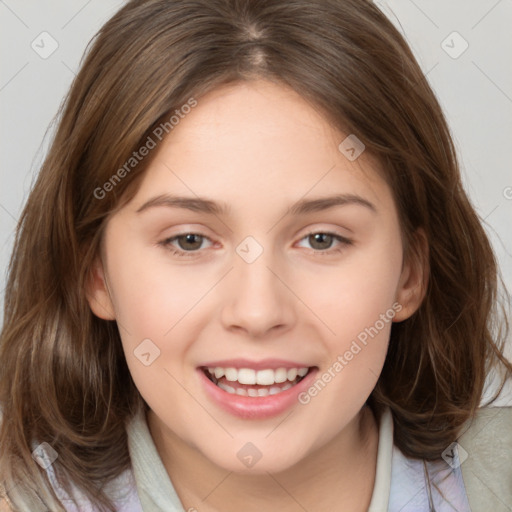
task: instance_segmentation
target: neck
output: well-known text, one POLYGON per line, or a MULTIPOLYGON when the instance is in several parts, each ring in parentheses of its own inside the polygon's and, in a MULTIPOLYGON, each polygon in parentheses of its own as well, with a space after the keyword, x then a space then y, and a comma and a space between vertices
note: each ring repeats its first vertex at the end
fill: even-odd
POLYGON ((265 510, 279 510, 283 512, 307 511, 318 512, 341 510, 354 512, 368 510, 374 486, 378 441, 378 428, 373 412, 366 405, 353 420, 329 442, 293 466, 281 472, 252 475, 233 473, 215 465, 193 447, 185 443, 162 425, 150 409, 147 416, 148 426, 160 457, 185 510, 197 510, 203 512, 233 512, 237 511, 254 512, 265 510))

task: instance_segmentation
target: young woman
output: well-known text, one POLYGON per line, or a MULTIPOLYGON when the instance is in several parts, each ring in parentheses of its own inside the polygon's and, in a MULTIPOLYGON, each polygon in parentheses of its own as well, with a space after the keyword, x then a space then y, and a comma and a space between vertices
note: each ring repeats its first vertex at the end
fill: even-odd
POLYGON ((506 510, 512 501, 510 407, 480 408, 488 371, 505 378, 512 370, 503 352, 507 320, 499 314, 497 265, 487 237, 463 189, 454 148, 440 107, 403 37, 371 2, 357 0, 132 0, 100 30, 67 97, 55 138, 21 217, 9 273, 0 350, 0 403, 2 410, 0 472, 5 508, 15 510, 223 511, 506 510))

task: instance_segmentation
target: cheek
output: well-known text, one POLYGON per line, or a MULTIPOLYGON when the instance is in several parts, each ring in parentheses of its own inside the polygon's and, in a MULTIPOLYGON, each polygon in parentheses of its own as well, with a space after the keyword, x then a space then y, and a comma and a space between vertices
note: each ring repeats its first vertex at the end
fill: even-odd
POLYGON ((171 396, 174 401, 187 400, 179 383, 184 380, 181 370, 182 363, 190 342, 190 337, 183 332, 190 328, 189 317, 191 311, 208 289, 207 285, 199 286, 205 280, 195 279, 191 282, 190 275, 168 265, 161 258, 155 259, 148 250, 146 253, 123 255, 120 264, 116 266, 112 258, 110 275, 115 293, 115 309, 124 352, 130 373, 137 388, 144 399, 152 408, 169 402, 171 396))
MULTIPOLYGON (((389 317, 394 317, 395 312, 392 307, 395 302, 397 286, 400 277, 402 260, 400 240, 390 234, 387 239, 384 235, 363 249, 355 250, 337 264, 330 266, 318 266, 318 270, 306 280, 302 280, 303 284, 298 291, 315 315, 322 320, 330 332, 325 338, 332 347, 341 350, 367 328, 373 326, 385 313, 389 317)), ((385 330, 379 321, 379 330, 385 330)))
MULTIPOLYGON (((355 252, 353 257, 348 257, 339 265, 324 269, 316 275, 315 283, 309 282, 308 304, 329 329, 323 337, 326 356, 321 365, 321 370, 314 385, 303 398, 305 403, 313 403, 319 420, 343 422, 347 411, 357 412, 373 389, 381 372, 386 356, 393 318, 400 308, 395 301, 396 289, 401 270, 401 246, 399 236, 389 233, 362 250, 355 252)), ((301 293, 307 293, 305 285, 301 293)))
POLYGON ((396 286, 400 276, 401 258, 399 251, 376 251, 360 252, 357 257, 330 274, 330 278, 322 291, 317 285, 314 293, 309 296, 317 314, 333 332, 327 332, 323 339, 326 354, 315 382, 300 399, 302 404, 311 408, 319 429, 323 425, 333 425, 321 435, 326 438, 348 419, 358 413, 375 386, 385 361, 393 318, 401 307, 395 303, 396 286))
POLYGON ((198 267, 193 271, 167 261, 165 249, 153 248, 128 254, 120 250, 114 250, 109 265, 111 269, 110 277, 115 293, 114 298, 116 313, 119 321, 134 338, 147 337, 164 338, 195 306, 211 287, 212 280, 198 267))
POLYGON ((191 272, 185 272, 178 266, 172 266, 166 262, 164 250, 135 250, 127 251, 122 244, 113 240, 109 254, 108 268, 117 321, 128 366, 137 387, 145 399, 167 401, 174 381, 165 371, 166 369, 181 380, 178 368, 188 347, 190 336, 184 336, 184 329, 190 329, 190 315, 202 297, 207 294, 211 281, 195 274, 191 281, 191 272))

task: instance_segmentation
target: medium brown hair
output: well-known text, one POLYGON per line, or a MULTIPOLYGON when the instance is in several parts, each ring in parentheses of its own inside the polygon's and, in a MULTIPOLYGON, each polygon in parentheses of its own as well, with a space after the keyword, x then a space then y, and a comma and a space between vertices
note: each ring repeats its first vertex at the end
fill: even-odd
POLYGON ((10 265, 0 346, 0 403, 4 413, 0 434, 0 480, 5 483, 14 505, 36 494, 53 510, 64 510, 56 501, 43 471, 31 457, 31 441, 47 441, 60 455, 53 465, 61 477, 66 475, 100 507, 113 508, 101 486, 130 465, 125 424, 144 403, 130 376, 116 323, 93 316, 86 298, 86 284, 109 215, 132 197, 137 183, 157 151, 153 151, 99 199, 96 191, 120 169, 160 123, 188 101, 225 84, 261 77, 291 87, 345 133, 355 133, 380 164, 396 201, 407 257, 426 257, 417 240, 418 227, 424 230, 428 243, 428 288, 420 308, 411 318, 393 325, 386 363, 370 399, 377 412, 389 405, 394 417, 396 445, 409 457, 437 459, 479 407, 488 370, 500 363, 511 373, 512 366, 502 354, 507 324, 498 314, 498 268, 488 238, 462 187, 454 146, 440 106, 406 42, 390 21, 371 2, 363 0, 132 0, 104 25, 93 41, 63 106, 54 140, 20 218, 10 265))

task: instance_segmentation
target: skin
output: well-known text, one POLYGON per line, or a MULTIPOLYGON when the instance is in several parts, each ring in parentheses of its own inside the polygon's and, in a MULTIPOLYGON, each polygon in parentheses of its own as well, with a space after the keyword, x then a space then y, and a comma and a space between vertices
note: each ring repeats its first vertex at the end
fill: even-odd
POLYGON ((389 321, 308 405, 299 404, 275 418, 254 420, 238 418, 219 408, 204 392, 196 368, 204 362, 235 357, 253 359, 280 358, 318 366, 321 373, 331 367, 354 339, 396 303, 402 305, 392 321, 404 321, 418 308, 424 295, 423 268, 405 260, 396 206, 389 188, 378 172, 378 164, 365 152, 352 163, 337 148, 345 137, 294 91, 270 82, 256 81, 222 87, 198 99, 198 105, 170 132, 147 171, 134 198, 108 220, 101 253, 91 274, 89 302, 95 315, 118 322, 129 369, 138 388, 151 409, 146 420, 160 456, 184 506, 202 511, 277 510, 292 511, 367 510, 373 490, 379 428, 366 402, 384 365, 391 326, 389 321), (163 193, 207 198, 229 204, 227 215, 214 215, 161 205, 136 212, 146 201, 163 193), (301 199, 319 198, 337 193, 358 195, 373 204, 376 211, 359 204, 349 204, 299 216, 285 214, 288 206, 301 199), (144 366, 134 355, 135 348, 147 337, 160 349, 160 356, 149 366, 144 366), (248 235, 256 239, 264 251, 253 263, 246 263, 235 250, 248 235), (236 454, 250 440, 263 455, 252 468, 245 468, 236 454), (352 241, 349 245, 335 240, 317 243, 310 233, 333 232, 352 241), (183 239, 161 245, 167 239, 188 232, 205 236, 188 243, 183 239), (171 249, 189 250, 189 257, 173 256, 171 249))

